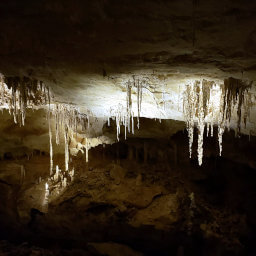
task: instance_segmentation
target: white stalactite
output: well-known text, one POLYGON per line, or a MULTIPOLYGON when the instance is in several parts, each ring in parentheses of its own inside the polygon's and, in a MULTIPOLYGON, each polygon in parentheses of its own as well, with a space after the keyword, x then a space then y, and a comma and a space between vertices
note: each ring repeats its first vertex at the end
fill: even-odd
POLYGON ((213 137, 214 128, 213 125, 213 120, 211 123, 211 137, 213 137))
POLYGON ((203 99, 204 95, 203 94, 203 83, 201 80, 199 85, 198 100, 198 122, 197 126, 198 132, 198 147, 197 151, 198 155, 198 162, 200 167, 202 165, 203 153, 203 144, 204 126, 205 126, 204 121, 204 114, 203 99))
POLYGON ((185 91, 183 108, 184 110, 184 114, 186 122, 188 134, 189 142, 189 156, 191 159, 192 153, 192 148, 194 133, 194 124, 196 105, 196 97, 194 88, 194 84, 190 83, 186 86, 186 91, 185 91))
POLYGON ((132 125, 132 134, 134 134, 134 121, 133 112, 131 117, 132 125))
POLYGON ((225 130, 225 126, 226 122, 224 104, 224 93, 222 93, 220 99, 220 106, 223 106, 220 109, 218 119, 218 136, 219 150, 219 154, 221 157, 222 153, 222 148, 223 134, 225 130))
POLYGON ((89 159, 88 155, 89 147, 88 138, 86 138, 86 142, 85 146, 86 152, 86 163, 88 163, 89 159))
POLYGON ((51 123, 50 112, 50 108, 48 114, 48 120, 49 132, 49 136, 50 152, 50 176, 52 176, 53 172, 53 153, 52 138, 51 123))
POLYGON ((48 88, 40 81, 26 77, 5 77, 0 73, 0 106, 9 109, 9 113, 13 116, 14 122, 19 124, 21 126, 25 126, 26 110, 28 108, 33 108, 37 106, 41 106, 46 104, 50 102, 50 98, 51 96, 48 88))
POLYGON ((65 126, 64 136, 65 146, 65 170, 68 171, 69 165, 69 141, 68 132, 68 128, 69 127, 65 126))
POLYGON ((137 127, 139 130, 140 126, 140 119, 139 121, 140 117, 141 110, 142 96, 142 81, 139 80, 141 79, 137 79, 137 83, 134 77, 134 84, 136 84, 137 88, 137 110, 138 114, 137 119, 137 127))

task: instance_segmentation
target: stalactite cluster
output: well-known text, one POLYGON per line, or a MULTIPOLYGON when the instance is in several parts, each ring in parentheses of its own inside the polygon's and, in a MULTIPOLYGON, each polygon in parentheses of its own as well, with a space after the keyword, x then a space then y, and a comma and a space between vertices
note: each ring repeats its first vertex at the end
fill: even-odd
POLYGON ((198 132, 198 146, 197 150, 198 156, 198 162, 201 166, 203 155, 203 143, 204 129, 206 125, 206 135, 208 136, 210 128, 211 130, 211 136, 213 136, 213 128, 214 124, 218 124, 219 155, 222 155, 222 137, 226 128, 230 129, 231 121, 234 120, 236 127, 234 128, 240 132, 241 124, 241 120, 243 120, 245 126, 250 113, 250 109, 252 105, 251 95, 250 94, 249 89, 253 83, 247 83, 234 78, 224 79, 224 84, 217 84, 205 80, 195 81, 188 84, 184 93, 183 106, 184 115, 187 126, 189 141, 189 153, 190 159, 192 154, 192 147, 194 135, 194 128, 196 125, 198 132))
POLYGON ((11 115, 13 114, 14 122, 20 124, 20 126, 25 124, 26 108, 32 108, 43 105, 50 104, 51 98, 49 89, 43 82, 36 79, 32 79, 27 77, 5 77, 0 74, 0 108, 8 108, 11 115))
POLYGON ((248 82, 242 81, 238 79, 233 78, 229 78, 224 80, 224 87, 223 112, 223 119, 228 121, 229 123, 233 114, 232 112, 234 108, 235 110, 236 108, 237 120, 237 128, 239 132, 241 128, 241 121, 243 116, 244 125, 245 124, 246 125, 248 114, 249 116, 250 106, 250 97, 249 90, 252 86, 252 82, 248 82))
POLYGON ((129 134, 131 131, 133 135, 134 133, 134 115, 132 105, 132 88, 136 89, 137 107, 137 128, 139 129, 140 126, 139 121, 141 110, 143 91, 143 87, 144 89, 147 85, 147 79, 143 77, 139 77, 133 76, 132 79, 128 79, 128 81, 124 82, 124 86, 126 90, 126 107, 125 107, 120 103, 116 106, 115 106, 110 109, 110 117, 109 117, 108 118, 108 125, 110 125, 110 118, 111 117, 115 119, 116 123, 117 137, 118 142, 119 140, 120 130, 120 126, 123 125, 125 129, 125 140, 127 136, 127 130, 129 134))
POLYGON ((81 115, 77 109, 65 104, 57 104, 51 105, 51 95, 48 87, 46 87, 42 81, 40 81, 26 77, 21 78, 19 77, 5 77, 0 74, 0 107, 9 109, 9 113, 13 116, 14 122, 23 125, 25 124, 26 110, 28 108, 35 108, 41 106, 48 106, 48 116, 50 155, 50 175, 53 175, 53 150, 52 139, 51 116, 55 116, 56 138, 56 143, 59 144, 59 135, 62 128, 65 140, 65 162, 66 170, 68 170, 69 153, 68 149, 69 135, 73 136, 73 131, 77 131, 77 125, 80 124, 84 129, 85 125, 85 119, 89 120, 88 116, 81 115))
POLYGON ((127 135, 127 130, 130 134, 130 132, 134 133, 134 120, 133 113, 130 105, 128 109, 128 107, 125 107, 121 104, 116 105, 118 106, 113 107, 110 109, 110 113, 111 117, 115 119, 116 127, 117 139, 119 142, 119 137, 121 130, 121 125, 123 125, 125 130, 125 140, 127 135))
MULTIPOLYGON (((198 132, 197 148, 198 162, 201 166, 203 157, 203 144, 204 132, 206 129, 206 135, 213 135, 214 129, 214 125, 218 125, 219 154, 222 155, 222 137, 226 128, 234 127, 234 122, 236 125, 235 130, 240 131, 243 123, 245 127, 250 115, 250 109, 252 105, 252 100, 250 92, 251 82, 246 82, 232 78, 224 79, 224 84, 218 84, 212 81, 202 80, 196 80, 189 83, 186 87, 183 99, 183 106, 184 116, 187 126, 189 141, 189 156, 192 157, 192 147, 194 140, 194 129, 196 128, 198 132)), ((69 171, 69 143, 74 138, 74 134, 80 129, 84 131, 90 128, 89 112, 81 113, 78 108, 68 104, 51 103, 51 94, 48 87, 42 82, 35 79, 24 77, 5 77, 0 74, 0 109, 7 108, 14 119, 14 122, 24 126, 27 108, 35 108, 41 106, 48 106, 49 146, 50 144, 50 175, 53 176, 53 130, 55 133, 55 141, 58 146, 62 135, 65 146, 65 171, 69 171)), ((120 103, 116 106, 111 108, 108 118, 108 125, 110 125, 110 118, 115 119, 117 135, 117 139, 119 142, 120 130, 121 125, 124 125, 125 140, 127 136, 127 132, 134 134, 134 118, 133 103, 135 102, 137 106, 137 127, 139 130, 142 106, 143 90, 147 90, 152 94, 155 101, 154 94, 149 88, 154 88, 160 82, 154 76, 152 79, 154 87, 152 87, 148 77, 140 76, 133 76, 129 79, 124 81, 123 85, 126 90, 126 107, 120 103)), ((84 146, 86 154, 86 162, 88 162, 88 152, 90 144, 87 138, 84 146)), ((165 111, 165 88, 162 93, 163 111, 165 111)))
MULTIPOLYGON (((56 142, 57 146, 60 142, 61 133, 63 134, 65 147, 65 170, 68 171, 69 169, 69 144, 71 140, 80 128, 83 131, 87 130, 89 126, 89 111, 85 114, 81 114, 78 108, 68 104, 54 104, 53 107, 49 108, 49 121, 51 117, 55 127, 56 142)), ((51 144, 52 136, 51 127, 49 123, 49 130, 50 148, 50 152, 52 152, 52 142, 51 144)), ((86 139, 86 162, 88 162, 88 153, 89 145, 86 139)), ((51 168, 52 166, 52 153, 51 156, 51 168)), ((52 172, 50 169, 50 173, 52 172)))

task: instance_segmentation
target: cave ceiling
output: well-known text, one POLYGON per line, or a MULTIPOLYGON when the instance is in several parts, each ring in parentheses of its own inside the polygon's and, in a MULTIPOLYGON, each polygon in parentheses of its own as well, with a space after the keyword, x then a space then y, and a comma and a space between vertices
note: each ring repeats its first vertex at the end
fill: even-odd
POLYGON ((141 116, 153 118, 164 118, 184 121, 180 96, 185 84, 190 80, 204 78, 210 80, 222 82, 227 77, 254 81, 256 76, 256 1, 231 1, 227 0, 219 1, 179 0, 167 1, 163 0, 153 1, 125 1, 107 0, 87 1, 77 0, 71 1, 55 0, 33 1, 29 0, 23 1, 0 1, 0 72, 7 76, 27 76, 42 80, 48 85, 54 94, 56 102, 70 103, 89 110, 97 116, 106 116, 111 107, 126 100, 126 93, 123 86, 123 82, 135 76, 147 77, 150 82, 150 92, 143 95, 143 102, 141 116), (169 108, 163 114, 157 107, 163 91, 168 92, 169 102, 169 108))

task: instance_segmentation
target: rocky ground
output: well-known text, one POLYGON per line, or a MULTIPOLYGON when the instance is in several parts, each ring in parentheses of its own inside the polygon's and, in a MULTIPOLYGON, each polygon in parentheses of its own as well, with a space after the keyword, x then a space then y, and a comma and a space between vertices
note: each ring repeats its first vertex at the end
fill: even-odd
MULTIPOLYGON (((49 164, 49 156, 36 153, 30 158, 6 159, 1 161, 0 189, 1 205, 0 209, 1 235, 0 251, 2 255, 195 255, 254 255, 255 223, 254 219, 256 208, 254 201, 255 189, 255 170, 248 164, 232 161, 228 158, 220 158, 207 153, 202 167, 198 168, 195 160, 188 161, 181 150, 175 151, 175 142, 179 141, 180 134, 176 135, 162 144, 156 140, 131 139, 124 143, 96 147, 89 152, 89 165, 82 154, 72 158, 71 166, 76 170, 73 180, 68 181, 64 188, 57 182, 51 181, 48 176, 49 164), (45 183, 49 182, 49 197, 46 193, 45 183), (25 169, 25 175, 22 175, 21 166, 25 169), (156 145, 161 145, 155 151, 156 145), (147 147, 146 153, 142 152, 147 147)), ((60 169, 64 169, 64 155, 55 155, 54 162, 59 164, 60 169)), ((178 149, 183 144, 179 142, 178 149)), ((230 139, 227 135, 225 141, 230 139)))

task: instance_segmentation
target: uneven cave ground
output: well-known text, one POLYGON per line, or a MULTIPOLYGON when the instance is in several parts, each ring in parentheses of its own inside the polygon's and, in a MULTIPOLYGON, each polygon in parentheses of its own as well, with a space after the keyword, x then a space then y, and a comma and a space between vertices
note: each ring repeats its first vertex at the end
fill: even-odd
MULTIPOLYGON (((237 138, 232 131, 225 133, 223 139, 223 157, 218 157, 218 143, 215 137, 205 137, 203 166, 198 168, 196 146, 194 145, 192 159, 188 158, 188 141, 185 129, 167 137, 154 137, 132 136, 124 140, 121 134, 120 142, 109 145, 100 145, 89 150, 89 163, 85 162, 85 156, 81 152, 69 162, 75 169, 74 181, 70 181, 65 189, 60 190, 57 183, 50 183, 49 201, 45 201, 45 184, 49 175, 49 153, 34 149, 28 153, 7 152, 1 156, 0 175, 0 255, 178 255, 255 255, 256 223, 255 219, 256 207, 255 201, 256 187, 255 161, 253 152, 255 152, 255 138, 246 136, 237 138), (24 166, 26 174, 22 176, 20 166, 24 166)), ((64 169, 64 154, 55 154, 53 161, 59 164, 60 169, 64 169)), ((156 121, 146 119, 142 122, 153 125, 156 121)))

